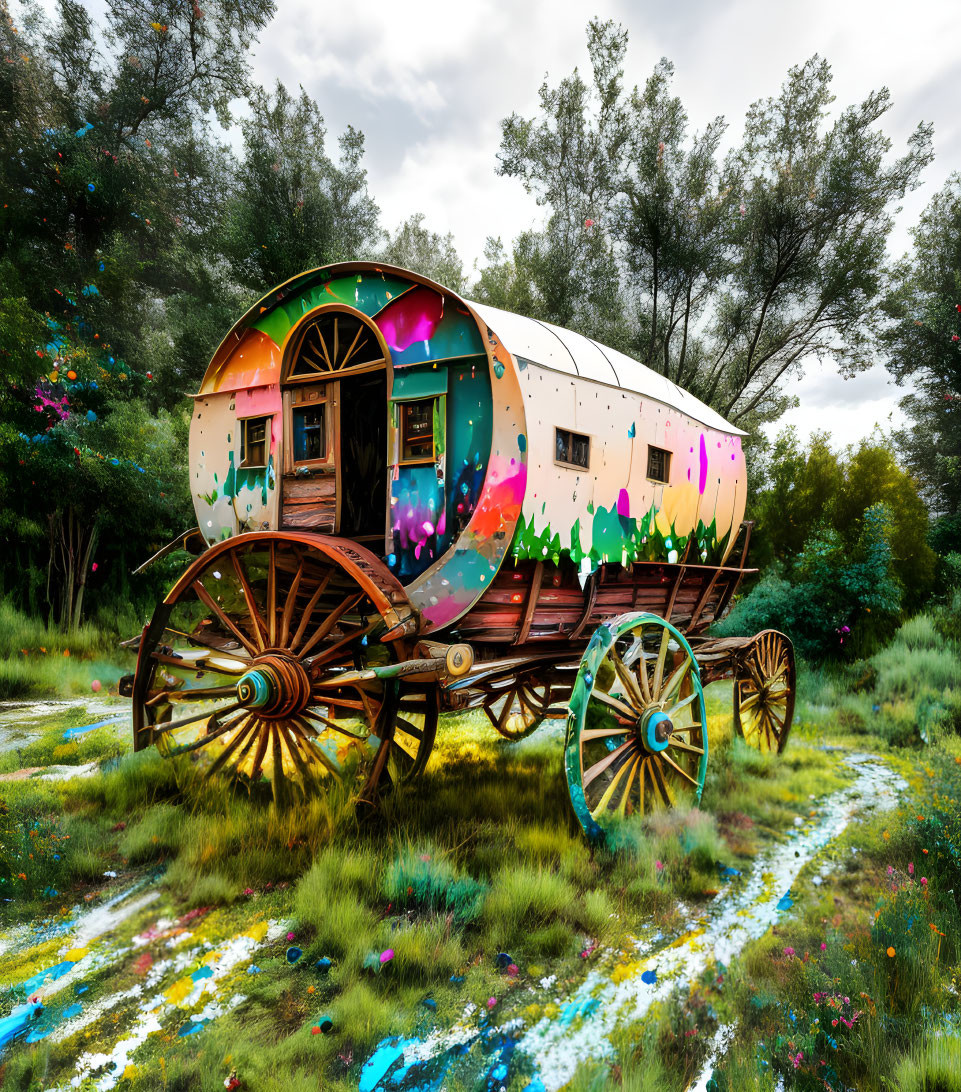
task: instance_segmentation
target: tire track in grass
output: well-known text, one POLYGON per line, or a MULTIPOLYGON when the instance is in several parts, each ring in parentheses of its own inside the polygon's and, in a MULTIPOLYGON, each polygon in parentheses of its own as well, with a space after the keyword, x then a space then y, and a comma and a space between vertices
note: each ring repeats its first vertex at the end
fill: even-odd
POLYGON ((626 960, 614 952, 568 996, 551 998, 559 1012, 525 1027, 519 1018, 494 1030, 471 1004, 457 1025, 422 1037, 385 1039, 364 1065, 360 1082, 361 1092, 386 1092, 397 1089, 441 1089, 446 1078, 469 1066, 476 1072, 479 1055, 484 1056, 480 1068, 489 1088, 498 1089, 513 1073, 534 1072, 527 1089, 531 1092, 561 1089, 585 1060, 600 1062, 614 1057, 612 1034, 619 1028, 643 1019, 655 1002, 666 999, 676 988, 692 983, 712 961, 727 962, 764 933, 792 903, 791 888, 803 868, 840 836, 857 813, 893 808, 907 784, 880 756, 857 752, 843 759, 854 775, 849 785, 817 801, 817 815, 790 832, 785 841, 762 851, 739 884, 728 887, 688 919, 685 930, 675 937, 636 941, 634 953, 626 960))

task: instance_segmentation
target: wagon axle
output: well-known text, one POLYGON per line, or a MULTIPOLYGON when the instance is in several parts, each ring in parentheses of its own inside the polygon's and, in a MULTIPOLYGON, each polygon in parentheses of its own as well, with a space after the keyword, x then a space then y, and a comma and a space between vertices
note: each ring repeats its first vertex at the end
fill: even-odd
POLYGON ((311 698, 311 682, 303 665, 289 657, 277 654, 270 654, 255 660, 253 666, 237 682, 237 699, 246 709, 257 710, 260 716, 269 719, 280 719, 301 714, 307 709, 311 698))

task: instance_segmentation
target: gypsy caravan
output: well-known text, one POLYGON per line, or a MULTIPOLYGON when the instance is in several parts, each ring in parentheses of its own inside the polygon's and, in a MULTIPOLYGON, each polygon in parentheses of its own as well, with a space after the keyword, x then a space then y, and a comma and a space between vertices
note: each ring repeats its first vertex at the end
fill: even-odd
POLYGON ((701 795, 707 760, 703 685, 733 676, 735 728, 758 747, 782 750, 793 712, 794 662, 790 640, 774 630, 744 638, 711 639, 704 632, 726 609, 744 574, 751 525, 743 524, 746 488, 742 433, 684 390, 636 361, 577 333, 466 300, 412 271, 358 261, 308 271, 273 290, 239 320, 216 351, 195 401, 189 456, 192 491, 203 548, 144 628, 133 682, 135 746, 208 755, 208 775, 223 771, 251 781, 269 778, 277 801, 324 789, 329 780, 355 779, 361 801, 373 802, 386 783, 415 777, 425 769, 441 712, 482 707, 502 736, 519 740, 550 716, 567 714, 565 766, 574 810, 588 835, 600 836, 617 818, 701 795))

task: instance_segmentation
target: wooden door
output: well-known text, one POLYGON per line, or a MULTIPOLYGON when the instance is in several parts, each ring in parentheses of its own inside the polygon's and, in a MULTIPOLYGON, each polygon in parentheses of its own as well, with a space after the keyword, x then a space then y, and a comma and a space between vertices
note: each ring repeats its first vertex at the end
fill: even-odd
POLYGON ((308 529, 333 534, 336 528, 338 484, 338 381, 314 384, 300 384, 284 392, 284 456, 281 527, 286 528, 308 529))

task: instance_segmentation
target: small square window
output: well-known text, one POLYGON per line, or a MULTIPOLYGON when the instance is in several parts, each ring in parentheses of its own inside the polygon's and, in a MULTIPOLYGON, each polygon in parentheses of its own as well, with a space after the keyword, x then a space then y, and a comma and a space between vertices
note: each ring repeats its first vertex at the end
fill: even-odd
POLYGON ((401 431, 401 462, 424 462, 433 461, 435 455, 434 440, 434 407, 436 398, 399 402, 401 431))
POLYGON ((322 461, 327 458, 326 402, 314 402, 295 406, 292 411, 293 441, 293 460, 295 464, 322 461))
POLYGON ((263 467, 267 465, 267 455, 270 417, 265 417, 240 419, 241 442, 240 467, 263 467))
POLYGON ((649 445, 648 450, 647 478, 661 483, 668 484, 670 480, 671 452, 666 449, 662 449, 649 445))
POLYGON ((590 437, 567 430, 558 428, 555 431, 555 462, 561 464, 588 469, 590 460, 590 437))

